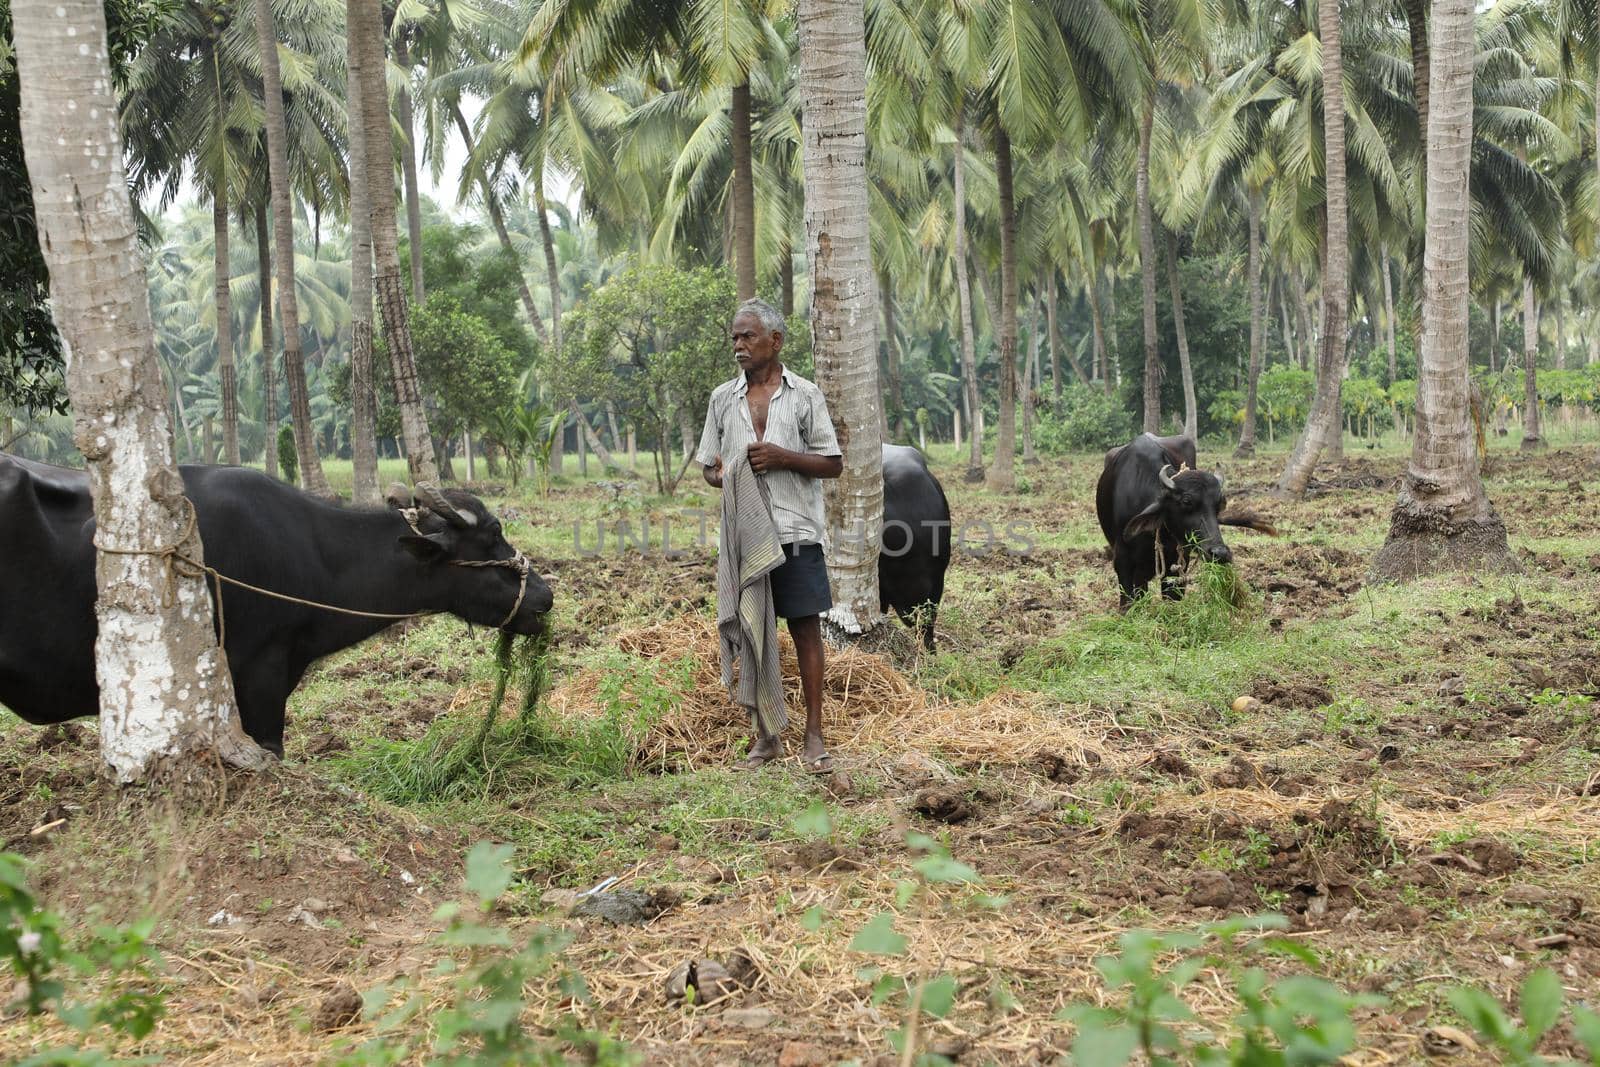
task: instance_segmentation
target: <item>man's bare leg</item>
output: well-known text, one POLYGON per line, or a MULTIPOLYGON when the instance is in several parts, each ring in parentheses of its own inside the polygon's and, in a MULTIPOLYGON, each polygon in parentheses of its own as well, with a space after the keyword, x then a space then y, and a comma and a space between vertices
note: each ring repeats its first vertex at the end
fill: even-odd
POLYGON ((761 736, 759 725, 756 725, 756 741, 745 758, 734 764, 735 770, 754 770, 779 757, 783 753, 780 738, 761 736))
POLYGON ((821 711, 824 670, 824 654, 819 615, 812 615, 788 620, 788 627, 796 649, 806 709, 806 734, 803 755, 803 764, 807 770, 830 770, 831 758, 827 756, 821 731, 821 711), (819 765, 817 761, 825 759, 826 763, 819 765))

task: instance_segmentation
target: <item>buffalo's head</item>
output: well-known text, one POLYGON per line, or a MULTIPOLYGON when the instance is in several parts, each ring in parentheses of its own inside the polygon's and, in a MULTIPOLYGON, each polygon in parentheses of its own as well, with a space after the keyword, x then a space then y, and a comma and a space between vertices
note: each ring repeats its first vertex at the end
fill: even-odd
POLYGON ((1204 559, 1221 563, 1230 563, 1233 555, 1221 536, 1221 526, 1227 525, 1250 528, 1270 534, 1277 533, 1270 525, 1251 515, 1222 515, 1226 505, 1223 477, 1209 472, 1189 469, 1176 471, 1169 463, 1159 473, 1159 490, 1155 500, 1130 520, 1124 530, 1125 537, 1130 538, 1145 534, 1155 534, 1164 528, 1186 555, 1197 554, 1204 559))
POLYGON ((475 495, 459 490, 444 490, 422 482, 415 493, 396 482, 387 495, 388 504, 402 515, 411 529, 399 537, 399 544, 423 566, 436 608, 474 623, 501 628, 520 634, 540 633, 553 603, 553 593, 530 562, 505 539, 500 522, 475 495))

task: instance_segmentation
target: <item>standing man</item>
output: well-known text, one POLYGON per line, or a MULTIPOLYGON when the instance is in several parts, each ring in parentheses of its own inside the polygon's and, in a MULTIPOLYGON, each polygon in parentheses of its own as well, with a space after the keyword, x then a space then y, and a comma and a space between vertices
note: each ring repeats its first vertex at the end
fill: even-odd
MULTIPOLYGON (((741 373, 713 390, 697 456, 709 485, 723 487, 724 458, 744 452, 753 471, 765 481, 785 560, 769 574, 773 614, 786 620, 796 649, 807 715, 802 765, 808 772, 821 774, 833 770, 821 734, 821 703, 824 663, 820 615, 833 607, 821 544, 825 521, 820 479, 840 477, 844 463, 823 395, 816 385, 785 368, 779 358, 786 330, 781 314, 769 304, 755 298, 740 305, 731 325, 732 349, 741 373)), ((758 717, 755 744, 739 769, 755 769, 782 755, 782 738, 763 731, 758 717)))

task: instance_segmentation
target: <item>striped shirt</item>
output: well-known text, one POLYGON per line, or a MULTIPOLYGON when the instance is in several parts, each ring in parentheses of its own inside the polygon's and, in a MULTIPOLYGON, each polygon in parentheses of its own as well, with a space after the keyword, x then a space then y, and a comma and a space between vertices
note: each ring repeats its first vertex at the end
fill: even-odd
POLYGON ((785 561, 768 503, 768 484, 751 469, 746 455, 739 450, 725 462, 717 571, 717 611, 722 679, 732 698, 753 717, 761 738, 777 737, 787 724, 774 610, 769 574, 785 561), (737 684, 732 676, 735 661, 739 666, 737 684))
MULTIPOLYGON (((815 384, 783 367, 779 387, 770 399, 764 440, 791 451, 824 456, 842 455, 823 394, 815 384)), ((743 373, 713 390, 696 459, 709 468, 721 458, 727 471, 735 454, 743 456, 749 445, 758 442, 748 406, 748 381, 743 373)), ((773 515, 781 543, 814 544, 823 542, 825 517, 820 480, 785 468, 760 475, 770 494, 773 515)))

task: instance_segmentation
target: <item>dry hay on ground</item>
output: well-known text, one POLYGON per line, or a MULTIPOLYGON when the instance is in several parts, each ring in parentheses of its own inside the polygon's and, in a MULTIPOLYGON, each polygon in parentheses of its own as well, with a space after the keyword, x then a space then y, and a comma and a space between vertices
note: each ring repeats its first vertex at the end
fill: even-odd
MULTIPOLYGON (((1051 756, 1070 762, 1095 763, 1114 759, 1104 733, 1086 725, 1087 710, 1051 704, 1044 699, 1004 689, 973 705, 934 701, 882 656, 853 648, 831 649, 826 658, 823 707, 825 735, 832 750, 860 755, 903 751, 909 744, 964 761, 1025 765, 1051 756)), ((690 687, 634 741, 636 764, 684 769, 727 764, 749 736, 749 726, 721 681, 718 634, 713 620, 687 614, 669 622, 624 632, 616 639, 620 650, 657 662, 691 661, 690 687)), ((592 668, 577 673, 551 692, 546 701, 555 718, 596 719, 607 712, 601 692, 609 680, 605 671, 592 668)), ((786 633, 779 634, 780 654, 792 730, 797 730, 804 708, 793 644, 786 633)), ((629 699, 625 685, 620 699, 629 699)))

